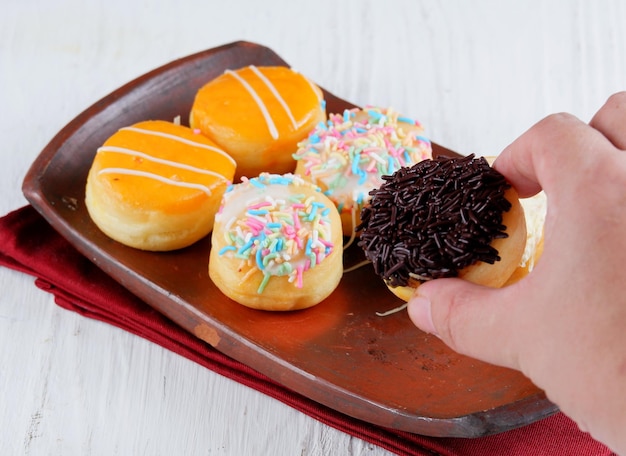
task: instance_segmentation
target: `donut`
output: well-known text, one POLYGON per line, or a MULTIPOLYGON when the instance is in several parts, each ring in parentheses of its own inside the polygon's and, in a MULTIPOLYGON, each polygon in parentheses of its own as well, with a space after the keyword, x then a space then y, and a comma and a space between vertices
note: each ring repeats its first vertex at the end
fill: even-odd
POLYGON ((360 212, 369 199, 369 192, 381 185, 383 175, 389 175, 401 167, 412 165, 424 159, 433 157, 430 141, 424 136, 424 129, 417 121, 401 116, 390 108, 368 107, 364 109, 356 108, 344 111, 343 114, 331 114, 328 121, 317 126, 304 141, 298 144, 298 149, 294 156, 297 162, 295 174, 301 175, 322 188, 325 193, 337 206, 342 219, 344 235, 351 237, 360 221, 360 212))
POLYGON ((527 237, 525 248, 520 263, 505 285, 509 285, 516 282, 526 276, 532 271, 539 260, 543 252, 544 234, 544 226, 547 208, 547 199, 545 193, 542 191, 532 197, 519 199, 525 214, 527 237))
POLYGON ((235 70, 226 70, 223 74, 204 85, 197 91, 190 113, 190 124, 223 148, 237 161, 236 181, 243 176, 254 177, 263 172, 281 174, 293 172, 296 165, 291 155, 297 150, 297 143, 305 138, 313 127, 326 119, 325 106, 321 89, 301 74, 287 67, 275 66, 260 67, 249 66, 235 70))
POLYGON ((364 208, 361 214, 360 236, 358 244, 372 263, 375 273, 383 279, 391 291, 402 299, 408 300, 416 288, 425 281, 445 277, 459 277, 475 283, 491 287, 501 287, 506 283, 521 262, 527 238, 524 212, 515 190, 500 173, 493 169, 483 157, 476 159, 473 154, 462 158, 439 157, 423 161, 410 167, 404 167, 389 176, 383 176, 384 183, 370 193, 370 204, 364 208))
POLYGON ((304 309, 318 304, 331 294, 338 285, 343 273, 342 231, 339 213, 331 201, 315 186, 293 174, 280 175, 262 172, 259 176, 235 184, 224 194, 220 209, 215 217, 215 224, 211 239, 212 244, 209 259, 209 276, 220 291, 228 297, 245 306, 257 309, 276 311, 304 309))
POLYGON ((167 251, 185 247, 206 236, 212 229, 215 214, 219 208, 222 195, 234 177, 236 164, 233 159, 210 140, 186 127, 169 122, 156 120, 141 122, 121 129, 108 138, 97 151, 87 178, 85 202, 88 213, 97 227, 112 239, 130 247, 152 251, 167 251))

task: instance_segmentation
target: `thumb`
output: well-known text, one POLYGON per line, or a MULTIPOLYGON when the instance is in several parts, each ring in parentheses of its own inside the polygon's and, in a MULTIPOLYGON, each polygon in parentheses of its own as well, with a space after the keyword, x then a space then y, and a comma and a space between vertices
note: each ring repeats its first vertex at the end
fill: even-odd
POLYGON ((512 313, 515 307, 512 290, 515 285, 505 288, 497 289, 481 286, 459 279, 438 279, 421 284, 408 303, 408 313, 414 324, 424 331, 436 335, 455 351, 494 364, 519 369, 513 336, 518 331, 511 331, 516 321, 512 313))

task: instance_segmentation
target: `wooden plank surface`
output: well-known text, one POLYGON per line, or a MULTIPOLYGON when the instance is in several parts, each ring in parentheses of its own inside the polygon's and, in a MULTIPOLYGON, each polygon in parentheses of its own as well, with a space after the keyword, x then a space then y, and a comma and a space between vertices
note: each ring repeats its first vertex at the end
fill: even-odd
MULTIPOLYGON (((169 61, 205 49, 242 39, 269 46, 296 68, 329 90, 354 103, 390 106, 422 121, 435 141, 460 152, 494 155, 544 115, 566 110, 587 121, 611 93, 626 89, 626 4, 618 1, 551 1, 504 2, 483 0, 438 2, 409 0, 388 2, 322 0, 308 3, 289 1, 170 2, 165 0, 89 2, 5 1, 0 16, 0 170, 1 215, 26 203, 20 192, 22 178, 35 157, 58 130, 89 105, 131 79, 169 61)), ((53 455, 83 454, 212 455, 274 454, 279 455, 386 455, 386 451, 330 428, 270 398, 217 375, 138 337, 57 308, 49 295, 35 288, 30 277, 0 268, 0 430, 0 454, 53 455)))

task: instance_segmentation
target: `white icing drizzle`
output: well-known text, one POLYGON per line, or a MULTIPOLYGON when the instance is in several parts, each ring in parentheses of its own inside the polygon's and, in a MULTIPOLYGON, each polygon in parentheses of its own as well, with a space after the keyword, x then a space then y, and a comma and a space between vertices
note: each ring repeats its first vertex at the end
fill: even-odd
POLYGON ((230 75, 237 79, 250 94, 254 100, 257 104, 263 115, 267 124, 269 131, 273 139, 277 139, 279 135, 277 129, 271 116, 268 111, 266 106, 263 101, 254 89, 250 85, 248 82, 235 72, 231 70, 226 70, 225 73, 230 75))
POLYGON ((158 158, 135 150, 113 146, 103 146, 97 149, 97 153, 106 152, 111 152, 140 157, 146 160, 157 163, 202 174, 211 175, 225 180, 229 179, 225 176, 216 172, 169 160, 158 158))
POLYGON ((259 77, 272 93, 277 100, 283 108, 288 116, 291 122, 294 129, 298 129, 298 125, 289 107, 276 88, 268 78, 256 67, 256 66, 252 65, 248 67, 259 77))
POLYGON ((170 134, 163 132, 129 126, 130 127, 124 127, 119 130, 124 131, 130 131, 142 134, 146 134, 154 136, 157 136, 173 140, 189 145, 196 147, 202 148, 213 151, 221 155, 230 161, 233 166, 236 166, 236 163, 234 159, 224 151, 216 147, 202 143, 193 141, 182 137, 170 134))
POLYGON ((172 179, 167 178, 157 174, 142 171, 126 169, 127 168, 116 168, 112 167, 110 168, 105 168, 99 171, 97 175, 106 174, 122 174, 147 178, 159 181, 169 185, 200 190, 211 196, 211 189, 205 185, 194 183, 177 181, 172 179))

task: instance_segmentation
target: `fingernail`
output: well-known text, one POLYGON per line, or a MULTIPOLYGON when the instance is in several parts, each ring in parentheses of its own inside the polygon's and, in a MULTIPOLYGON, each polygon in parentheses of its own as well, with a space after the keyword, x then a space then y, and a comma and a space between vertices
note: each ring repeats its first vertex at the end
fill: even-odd
POLYGON ((409 300, 408 307, 408 312, 411 319, 415 325, 423 331, 437 336, 438 335, 432 319, 431 302, 426 296, 416 295, 409 300))

